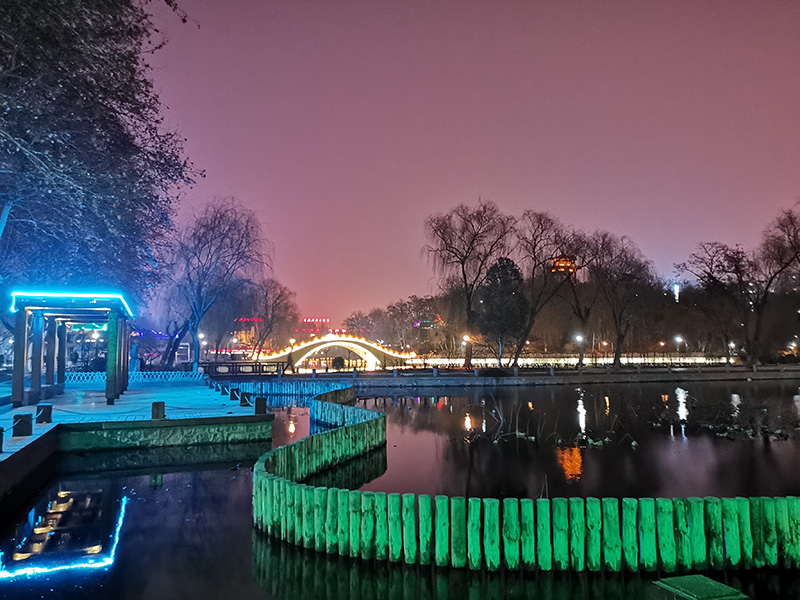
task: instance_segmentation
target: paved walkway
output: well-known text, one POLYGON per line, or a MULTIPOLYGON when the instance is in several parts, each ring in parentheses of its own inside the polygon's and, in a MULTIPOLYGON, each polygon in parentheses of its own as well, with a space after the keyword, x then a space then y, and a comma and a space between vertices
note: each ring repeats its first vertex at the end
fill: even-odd
POLYGON ((68 389, 64 394, 45 401, 53 404, 53 422, 49 424, 35 424, 36 406, 13 408, 9 405, 0 408, 0 425, 3 429, 3 450, 0 454, 0 462, 58 424, 67 423, 150 420, 152 402, 164 400, 166 419, 199 418, 254 415, 254 407, 241 407, 238 401, 233 401, 200 383, 165 383, 160 384, 139 384, 131 386, 112 406, 107 405, 104 390, 90 390, 68 389), (33 436, 12 437, 13 415, 22 413, 34 414, 33 436))

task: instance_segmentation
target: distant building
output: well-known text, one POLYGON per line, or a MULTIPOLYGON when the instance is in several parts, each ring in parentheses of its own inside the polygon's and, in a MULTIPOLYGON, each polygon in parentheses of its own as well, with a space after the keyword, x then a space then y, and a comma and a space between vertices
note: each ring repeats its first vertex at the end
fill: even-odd
POLYGON ((559 257, 551 260, 552 263, 551 272, 556 274, 556 272, 563 273, 575 274, 579 268, 572 258, 568 257, 559 257))

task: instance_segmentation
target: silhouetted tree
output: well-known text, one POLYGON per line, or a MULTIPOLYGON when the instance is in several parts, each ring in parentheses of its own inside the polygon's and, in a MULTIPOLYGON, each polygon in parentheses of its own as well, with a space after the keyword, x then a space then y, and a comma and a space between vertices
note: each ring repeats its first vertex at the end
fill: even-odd
POLYGON ((145 3, 137 0, 4 0, 0 9, 0 237, 5 263, 3 276, 9 283, 53 281, 76 284, 89 280, 101 281, 139 295, 155 280, 167 236, 177 184, 189 182, 191 173, 182 151, 182 140, 174 133, 163 130, 160 101, 148 76, 147 56, 160 45, 150 38, 155 30, 145 3))
POLYGON ((567 255, 566 243, 569 237, 567 230, 560 222, 548 214, 529 210, 524 212, 516 225, 517 251, 524 270, 528 310, 519 337, 512 364, 516 364, 539 314, 554 298, 563 285, 574 275, 574 258, 567 255), (560 267, 555 264, 558 259, 562 261, 560 267))
POLYGON ((590 245, 593 257, 588 268, 592 282, 597 285, 608 310, 615 329, 614 366, 619 368, 625 339, 629 332, 633 319, 640 315, 653 291, 659 284, 651 264, 633 242, 625 236, 619 236, 600 230, 591 236, 590 245))
POLYGON ((687 261, 675 266, 680 270, 693 275, 708 293, 731 303, 743 327, 744 349, 748 363, 755 364, 763 359, 764 351, 762 344, 764 319, 775 293, 796 270, 800 261, 800 216, 795 208, 781 211, 763 233, 761 244, 754 250, 748 251, 740 246, 731 246, 717 242, 701 243, 687 261))
POLYGON ((198 336, 198 328, 205 314, 223 292, 240 279, 252 279, 259 276, 268 264, 266 242, 262 239, 260 223, 253 212, 243 207, 232 198, 217 200, 205 206, 183 231, 180 237, 176 253, 175 272, 177 286, 189 306, 190 313, 188 328, 193 340, 195 355, 192 370, 197 370, 200 342, 198 336))
POLYGON ((498 366, 502 368, 503 347, 508 343, 518 343, 521 335, 525 335, 530 312, 527 300, 524 294, 522 273, 514 262, 507 258, 499 258, 489 269, 485 279, 478 291, 479 303, 476 318, 476 325, 486 341, 495 344, 497 349, 498 366))
MULTIPOLYGON (((474 301, 477 290, 483 281, 490 265, 496 259, 507 255, 513 242, 514 218, 503 214, 494 203, 481 201, 474 207, 461 204, 449 212, 430 216, 424 221, 429 244, 424 248, 436 269, 446 276, 451 276, 459 283, 467 331, 475 331, 475 312, 474 301)), ((465 369, 471 366, 472 345, 468 343, 466 348, 465 369)))

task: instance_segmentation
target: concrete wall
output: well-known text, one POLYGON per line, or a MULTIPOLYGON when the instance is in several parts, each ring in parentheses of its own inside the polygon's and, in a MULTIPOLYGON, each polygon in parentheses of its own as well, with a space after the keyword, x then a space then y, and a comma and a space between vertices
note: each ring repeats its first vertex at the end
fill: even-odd
POLYGON ((60 436, 59 447, 61 451, 119 449, 126 448, 145 448, 259 441, 271 440, 273 414, 231 418, 177 419, 167 419, 159 421, 145 421, 63 424, 58 426, 60 436))

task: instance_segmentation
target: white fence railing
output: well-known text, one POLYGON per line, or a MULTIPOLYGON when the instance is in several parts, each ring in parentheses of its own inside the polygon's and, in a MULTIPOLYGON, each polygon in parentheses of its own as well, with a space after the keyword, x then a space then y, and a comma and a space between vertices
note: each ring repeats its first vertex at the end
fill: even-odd
MULTIPOLYGON (((129 373, 129 383, 150 383, 183 382, 202 382, 204 374, 201 372, 167 371, 138 371, 129 373)), ((68 385, 73 384, 96 385, 105 384, 106 380, 106 372, 67 372, 65 382, 68 385)))

